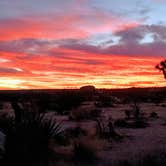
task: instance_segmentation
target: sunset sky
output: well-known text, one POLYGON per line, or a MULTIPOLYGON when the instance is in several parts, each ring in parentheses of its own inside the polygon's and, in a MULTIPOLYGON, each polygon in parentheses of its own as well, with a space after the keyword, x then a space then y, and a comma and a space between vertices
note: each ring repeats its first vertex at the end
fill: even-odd
POLYGON ((117 88, 140 87, 147 87, 166 86, 166 81, 161 72, 155 69, 155 65, 166 58, 166 0, 0 0, 0 89, 19 89, 78 88, 85 85, 94 85, 98 88, 117 88))

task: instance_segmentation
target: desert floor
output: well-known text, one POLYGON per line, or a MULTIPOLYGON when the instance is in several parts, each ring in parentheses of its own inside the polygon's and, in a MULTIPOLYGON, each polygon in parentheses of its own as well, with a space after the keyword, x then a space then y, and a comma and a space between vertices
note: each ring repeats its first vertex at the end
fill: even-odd
MULTIPOLYGON (((122 140, 118 141, 111 139, 108 141, 103 141, 104 146, 102 146, 104 148, 99 149, 97 153, 100 159, 95 165, 106 165, 104 166, 111 165, 115 165, 121 161, 133 161, 141 159, 142 157, 146 155, 155 153, 159 153, 163 151, 166 152, 166 107, 165 102, 161 103, 157 105, 153 103, 139 103, 140 108, 146 118, 149 125, 145 128, 125 128, 115 127, 115 131, 124 137, 122 140), (151 112, 155 112, 158 114, 158 118, 151 118, 150 115, 151 112)), ((58 121, 63 123, 63 128, 71 128, 79 125, 89 133, 89 139, 94 139, 95 131, 95 127, 96 123, 92 120, 88 120, 74 121, 68 119, 68 116, 55 115, 55 113, 48 113, 48 116, 54 117, 58 121)), ((113 107, 101 108, 102 112, 101 116, 106 119, 108 119, 111 117, 112 121, 116 121, 118 119, 125 118, 125 113, 123 112, 127 109, 131 109, 129 104, 117 104, 113 107)), ((1 112, 6 111, 12 115, 12 110, 10 105, 6 104, 1 112)), ((87 108, 93 107, 93 103, 90 103, 83 107, 89 109, 87 108)), ((101 142, 100 144, 95 146, 101 146, 101 142)))

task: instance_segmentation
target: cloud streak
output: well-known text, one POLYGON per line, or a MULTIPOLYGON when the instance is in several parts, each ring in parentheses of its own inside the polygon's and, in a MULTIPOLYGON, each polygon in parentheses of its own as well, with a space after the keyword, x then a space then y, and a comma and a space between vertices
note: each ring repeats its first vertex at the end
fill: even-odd
POLYGON ((165 57, 166 39, 166 25, 163 23, 157 23, 150 15, 153 10, 154 5, 161 5, 157 2, 153 2, 152 6, 147 7, 146 3, 142 1, 138 6, 135 0, 130 3, 126 0, 126 4, 123 6, 124 1, 114 2, 114 7, 109 7, 110 1, 104 0, 105 3, 101 5, 101 1, 96 0, 92 1, 78 1, 74 0, 68 1, 40 1, 41 5, 36 6, 36 1, 16 0, 13 5, 8 1, 1 0, 0 4, 4 7, 0 7, 0 42, 0 88, 17 88, 68 88, 79 87, 83 85, 92 84, 102 88, 118 88, 136 86, 164 86, 164 80, 158 71, 154 70, 154 66, 165 57), (126 6, 130 6, 130 10, 126 10, 126 6), (33 2, 34 7, 30 8, 33 2), (130 16, 132 11, 136 11, 130 16), (147 21, 151 21, 150 25, 147 21))

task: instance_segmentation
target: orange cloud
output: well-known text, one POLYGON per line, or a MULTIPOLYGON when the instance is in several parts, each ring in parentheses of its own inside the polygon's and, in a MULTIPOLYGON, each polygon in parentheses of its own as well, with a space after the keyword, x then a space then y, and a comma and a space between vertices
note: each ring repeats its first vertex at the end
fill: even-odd
MULTIPOLYGON (((46 41, 50 39, 62 41, 65 39, 74 39, 78 40, 82 39, 86 39, 92 35, 100 33, 113 32, 130 29, 139 25, 139 22, 133 22, 114 17, 107 14, 95 11, 82 14, 80 11, 76 12, 66 13, 65 16, 61 14, 50 15, 50 17, 38 17, 14 19, 0 20, 1 27, 0 30, 0 40, 8 42, 15 40, 16 44, 11 49, 7 46, 0 51, 0 89, 19 89, 42 88, 74 88, 89 84, 92 84, 99 88, 124 88, 134 86, 146 87, 147 86, 165 86, 165 81, 159 71, 155 70, 154 66, 163 58, 158 56, 158 60, 150 56, 146 57, 143 55, 137 58, 126 55, 115 55, 109 54, 109 50, 102 53, 102 49, 96 51, 97 47, 86 45, 70 45, 67 47, 59 46, 51 46, 51 43, 45 46, 42 45, 35 48, 35 42, 33 47, 29 47, 24 50, 24 45, 21 44, 19 39, 44 39, 46 41)), ((124 48, 128 50, 131 48, 124 48)))
MULTIPOLYGON (((92 84, 99 88, 125 88, 133 86, 139 87, 158 86, 165 86, 165 81, 161 73, 154 68, 157 62, 155 57, 146 57, 142 56, 138 57, 119 56, 111 55, 97 55, 88 53, 84 54, 80 51, 71 51, 62 49, 61 51, 64 52, 69 53, 68 58, 64 57, 52 56, 45 55, 24 57, 23 55, 17 54, 5 53, 1 53, 3 59, 7 59, 0 61, 1 66, 0 71, 1 78, 0 85, 0 89, 18 89, 41 88, 73 88, 78 87, 89 84, 92 84), (10 73, 10 70, 4 71, 5 68, 12 69, 10 73), (18 70, 18 72, 12 72, 14 70, 18 70), (1 67, 3 69, 1 72, 1 67)), ((158 61, 162 60, 162 56, 158 61)))

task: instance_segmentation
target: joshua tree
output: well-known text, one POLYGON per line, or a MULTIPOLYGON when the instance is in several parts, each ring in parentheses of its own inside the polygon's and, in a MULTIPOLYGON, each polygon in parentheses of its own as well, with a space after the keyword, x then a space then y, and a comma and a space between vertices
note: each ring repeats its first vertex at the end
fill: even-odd
POLYGON ((157 66, 156 64, 156 68, 163 72, 164 77, 166 80, 166 60, 161 61, 157 66))

